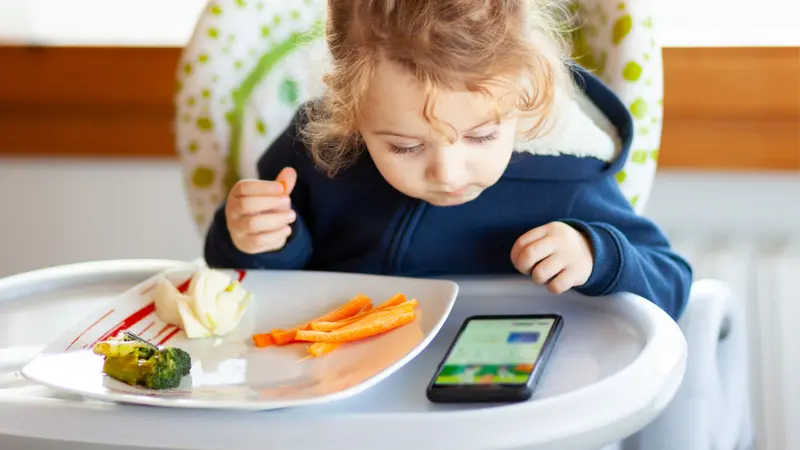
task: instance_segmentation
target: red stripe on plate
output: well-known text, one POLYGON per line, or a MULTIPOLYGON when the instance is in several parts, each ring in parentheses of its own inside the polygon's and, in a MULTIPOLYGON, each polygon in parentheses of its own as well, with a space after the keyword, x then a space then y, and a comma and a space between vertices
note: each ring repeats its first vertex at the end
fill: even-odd
POLYGON ((114 327, 108 331, 92 344, 92 346, 97 343, 108 339, 115 336, 122 331, 126 330, 135 325, 150 314, 154 312, 155 308, 155 303, 150 303, 121 321, 114 327))
POLYGON ((181 331, 180 328, 176 328, 156 344, 160 346, 163 345, 173 337, 179 332, 181 331))
POLYGON ((171 328, 175 327, 174 326, 170 324, 166 324, 168 325, 163 326, 161 330, 152 338, 154 340, 158 338, 171 328))
POLYGON ((65 350, 66 351, 70 349, 83 335, 92 329, 100 322, 106 318, 110 315, 115 312, 115 308, 108 311, 108 312, 98 319, 78 335, 69 345, 65 350))
POLYGON ((185 293, 188 289, 192 279, 192 277, 189 277, 189 278, 175 288, 181 293, 185 293))
POLYGON ((141 337, 143 337, 144 333, 146 333, 149 329, 155 325, 155 321, 151 322, 142 330, 137 334, 141 337))
POLYGON ((157 284, 153 284, 145 288, 140 292, 140 296, 144 296, 150 292, 155 289, 156 285, 157 284))
POLYGON ((244 279, 246 275, 246 271, 244 270, 239 270, 235 271, 238 273, 238 281, 241 283, 244 279))

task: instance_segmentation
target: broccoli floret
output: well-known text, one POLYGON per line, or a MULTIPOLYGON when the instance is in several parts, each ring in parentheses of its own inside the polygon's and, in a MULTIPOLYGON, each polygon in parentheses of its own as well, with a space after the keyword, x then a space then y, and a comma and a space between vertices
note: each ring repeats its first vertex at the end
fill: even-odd
POLYGON ((183 377, 190 373, 191 365, 191 356, 182 349, 170 347, 160 348, 130 333, 118 335, 117 340, 102 342, 95 345, 94 352, 105 357, 103 371, 111 377, 131 385, 138 385, 153 389, 167 389, 177 387, 180 383, 183 377))
POLYGON ((177 369, 181 374, 181 376, 189 375, 191 368, 191 357, 187 352, 179 348, 169 347, 161 350, 163 355, 167 358, 173 360, 177 369))
POLYGON ((184 376, 189 374, 191 363, 188 353, 180 349, 174 348, 165 348, 160 350, 156 355, 147 361, 149 368, 143 380, 146 387, 153 389, 165 389, 177 387, 184 376))

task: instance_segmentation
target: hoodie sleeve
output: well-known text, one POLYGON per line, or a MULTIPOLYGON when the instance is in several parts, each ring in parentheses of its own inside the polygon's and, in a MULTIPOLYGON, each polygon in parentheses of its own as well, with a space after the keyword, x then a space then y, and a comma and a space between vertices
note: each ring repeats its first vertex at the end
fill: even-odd
POLYGON ((599 296, 623 292, 629 292, 650 300, 676 320, 680 317, 687 303, 692 279, 692 270, 689 264, 672 250, 666 237, 660 229, 649 220, 636 214, 622 194, 614 177, 604 177, 603 179, 584 183, 579 187, 569 217, 562 221, 582 232, 588 237, 594 252, 594 266, 589 281, 575 290, 586 295, 599 296))
POLYGON ((218 208, 206 236, 204 255, 208 267, 246 269, 270 269, 297 270, 305 267, 312 256, 312 239, 306 221, 309 217, 308 187, 304 182, 301 165, 308 160, 305 147, 297 138, 298 121, 300 114, 299 112, 290 125, 274 142, 267 150, 258 162, 259 179, 273 181, 284 167, 294 167, 298 172, 297 184, 291 194, 292 207, 297 214, 297 219, 292 225, 292 233, 282 250, 251 255, 238 250, 232 241, 226 222, 225 202, 218 208))

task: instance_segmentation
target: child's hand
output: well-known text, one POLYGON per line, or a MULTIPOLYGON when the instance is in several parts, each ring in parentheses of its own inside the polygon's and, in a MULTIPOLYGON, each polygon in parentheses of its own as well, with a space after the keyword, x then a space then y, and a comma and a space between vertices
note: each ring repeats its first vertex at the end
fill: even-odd
POLYGON ((556 294, 562 293, 573 287, 580 286, 587 282, 592 272, 593 266, 593 253, 590 243, 584 235, 574 228, 562 222, 553 222, 534 229, 521 236, 515 243, 511 252, 511 260, 517 270, 532 277, 533 281, 540 285, 546 285, 549 291, 556 294))
POLYGON ((274 181, 254 180, 242 180, 237 182, 229 194, 225 209, 227 225, 234 244, 241 251, 248 254, 253 254, 279 250, 284 246, 291 233, 290 224, 296 220, 296 214, 291 208, 290 194, 296 184, 297 174, 293 168, 284 168, 274 181))

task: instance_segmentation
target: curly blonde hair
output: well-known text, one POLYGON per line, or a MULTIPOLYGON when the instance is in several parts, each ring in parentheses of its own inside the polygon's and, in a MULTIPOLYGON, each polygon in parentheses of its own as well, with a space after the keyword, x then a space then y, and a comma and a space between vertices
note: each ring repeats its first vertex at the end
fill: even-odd
POLYGON ((546 118, 553 108, 555 91, 560 86, 568 91, 571 86, 567 61, 568 49, 564 24, 568 23, 562 3, 552 0, 328 0, 326 40, 332 61, 332 69, 322 78, 327 88, 322 98, 308 107, 306 123, 301 134, 310 149, 315 163, 331 176, 351 164, 359 156, 362 141, 357 125, 358 113, 377 65, 382 58, 406 69, 426 88, 427 100, 422 115, 438 130, 450 138, 445 127, 431 115, 437 90, 458 90, 490 95, 490 87, 502 85, 515 97, 514 108, 524 117, 532 117, 531 126, 523 132, 528 140, 540 135, 546 118))

